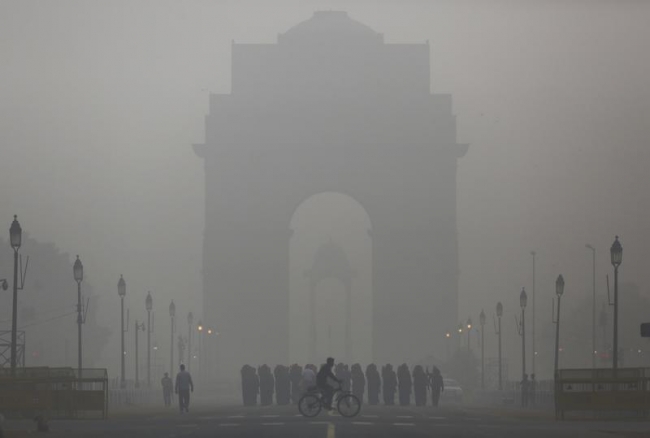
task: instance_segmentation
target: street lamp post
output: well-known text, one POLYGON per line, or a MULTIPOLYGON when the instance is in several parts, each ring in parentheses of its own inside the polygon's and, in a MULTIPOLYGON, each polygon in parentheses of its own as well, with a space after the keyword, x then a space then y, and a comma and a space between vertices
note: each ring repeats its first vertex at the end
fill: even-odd
POLYGON ((151 340, 152 326, 151 313, 153 306, 153 301, 152 296, 150 291, 149 291, 145 300, 145 302, 147 313, 147 386, 151 388, 151 346, 150 344, 151 340))
POLYGON ((485 390, 485 313, 481 308, 481 313, 479 316, 479 321, 481 324, 481 389, 485 390))
POLYGON ((471 318, 468 318, 467 322, 467 326, 468 352, 469 353, 471 352, 470 335, 472 327, 472 323, 471 318))
POLYGON ((616 371, 618 367, 618 269, 622 262, 622 255, 623 249, 619 241, 618 235, 615 240, 610 249, 611 262, 614 268, 614 320, 613 324, 614 328, 613 333, 613 370, 616 371))
POLYGON ((169 311, 171 322, 171 331, 170 354, 170 373, 173 373, 175 368, 174 365, 174 347, 175 317, 176 307, 172 299, 169 307, 169 311))
POLYGON ((446 342, 446 360, 449 361, 450 359, 450 346, 451 334, 448 330, 445 334, 446 342))
POLYGON ((596 369, 596 249, 591 244, 587 244, 586 248, 591 250, 592 254, 592 319, 592 368, 596 369))
POLYGON ((520 329, 519 333, 522 339, 522 380, 526 374, 526 354, 525 341, 526 337, 525 334, 525 310, 527 303, 527 296, 526 292, 523 287, 520 296, 521 318, 520 325, 520 329))
POLYGON ((458 327, 458 351, 460 352, 462 342, 462 338, 463 326, 461 322, 458 327))
POLYGON ((82 363, 82 326, 83 322, 82 311, 81 288, 81 283, 83 280, 83 267, 78 254, 73 267, 73 272, 74 278, 77 283, 78 287, 77 321, 78 329, 78 370, 79 378, 81 377, 82 363))
POLYGON ((125 331, 124 320, 124 300, 126 293, 126 285, 122 275, 121 274, 118 284, 118 294, 120 298, 121 308, 121 349, 120 353, 121 361, 121 380, 120 384, 123 389, 126 386, 125 373, 125 342, 124 335, 125 331))
POLYGON ((533 352, 532 357, 532 374, 535 375, 536 363, 536 303, 535 295, 536 287, 536 251, 531 251, 530 253, 532 257, 532 348, 533 352))
POLYGON ((498 374, 499 372, 498 380, 499 390, 502 391, 502 338, 501 323, 503 312, 503 307, 501 302, 497 302, 496 311, 498 322, 498 327, 497 331, 498 339, 498 374))
POLYGON ((22 242, 22 228, 17 220, 17 216, 14 214, 14 219, 10 227, 10 244, 14 251, 14 267, 13 290, 12 322, 11 343, 11 375, 15 377, 17 364, 17 326, 18 282, 18 252, 22 242))
POLYGON ((191 367, 192 349, 192 345, 193 323, 194 319, 192 311, 191 313, 190 311, 187 318, 188 324, 188 355, 187 368, 189 371, 191 367))
POLYGON ((556 292, 558 304, 557 307, 557 313, 555 321, 556 327, 555 351, 554 372, 555 379, 557 379, 557 375, 559 364, 559 344, 560 322, 560 312, 561 298, 564 292, 564 288, 565 284, 563 276, 560 274, 556 280, 556 292))
POLYGON ((139 386, 139 351, 138 347, 139 343, 139 330, 145 331, 145 324, 140 322, 140 325, 136 319, 135 324, 135 387, 138 388, 139 386))
POLYGON ((198 336, 197 344, 198 344, 197 348, 197 352, 199 369, 199 376, 202 377, 204 370, 204 364, 203 355, 204 353, 202 345, 203 332, 204 328, 202 323, 203 322, 199 321, 197 326, 198 336))

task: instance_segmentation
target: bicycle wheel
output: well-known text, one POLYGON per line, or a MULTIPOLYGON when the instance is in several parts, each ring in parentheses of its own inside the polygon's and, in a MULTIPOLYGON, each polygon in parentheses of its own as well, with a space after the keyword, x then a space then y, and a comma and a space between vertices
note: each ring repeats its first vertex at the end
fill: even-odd
POLYGON ((320 413, 322 407, 320 399, 317 395, 313 394, 306 394, 299 400, 298 404, 298 408, 301 414, 306 417, 314 417, 320 413))
POLYGON ((343 416, 348 418, 356 416, 360 412, 361 406, 361 401, 354 395, 349 393, 341 396, 338 401, 337 405, 337 409, 339 413, 343 416))

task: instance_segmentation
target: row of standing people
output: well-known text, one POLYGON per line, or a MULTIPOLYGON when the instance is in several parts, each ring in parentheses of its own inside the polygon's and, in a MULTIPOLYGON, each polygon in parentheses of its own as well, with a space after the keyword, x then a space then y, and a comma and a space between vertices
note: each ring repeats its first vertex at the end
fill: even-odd
MULTIPOLYGON (((396 394, 400 405, 410 405, 412 393, 417 406, 427 405, 427 393, 431 391, 431 402, 433 406, 438 406, 440 395, 444 388, 443 380, 439 369, 434 366, 431 372, 419 365, 415 366, 412 373, 407 364, 401 364, 396 372, 390 364, 383 366, 380 373, 375 364, 369 364, 364 372, 360 364, 349 365, 338 363, 333 372, 341 382, 343 390, 350 391, 358 397, 363 403, 366 396, 369 405, 379 405, 381 394, 385 405, 394 405, 396 394)), ((297 402, 307 389, 315 385, 316 365, 308 364, 304 368, 296 364, 290 366, 278 365, 273 370, 266 364, 256 369, 249 365, 244 365, 241 370, 243 402, 245 406, 255 406, 259 397, 260 405, 269 405, 273 403, 274 394, 278 406, 297 402)))

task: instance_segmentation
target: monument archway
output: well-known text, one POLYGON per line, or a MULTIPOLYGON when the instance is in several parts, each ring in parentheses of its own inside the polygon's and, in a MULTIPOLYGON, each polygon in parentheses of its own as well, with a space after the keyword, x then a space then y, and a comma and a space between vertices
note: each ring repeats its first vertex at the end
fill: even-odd
POLYGON ((371 229, 370 219, 363 206, 351 197, 338 193, 322 193, 310 197, 300 204, 291 218, 289 322, 290 352, 290 363, 320 363, 328 354, 348 363, 361 362, 366 363, 372 360, 372 275, 371 268, 372 246, 369 233, 371 229))
POLYGON ((468 146, 456 143, 456 123, 450 95, 430 93, 430 52, 428 42, 412 44, 385 44, 383 35, 337 11, 323 11, 278 36, 278 44, 237 44, 232 45, 232 93, 211 95, 204 144, 194 146, 195 152, 204 159, 206 183, 205 231, 203 260, 204 306, 203 321, 219 328, 219 360, 216 371, 234 377, 243 364, 286 364, 290 359, 290 219, 298 205, 313 195, 325 192, 345 193, 362 205, 372 221, 372 325, 372 359, 377 362, 401 363, 444 351, 444 333, 457 325, 458 254, 456 220, 456 173, 458 159, 466 153, 468 146))

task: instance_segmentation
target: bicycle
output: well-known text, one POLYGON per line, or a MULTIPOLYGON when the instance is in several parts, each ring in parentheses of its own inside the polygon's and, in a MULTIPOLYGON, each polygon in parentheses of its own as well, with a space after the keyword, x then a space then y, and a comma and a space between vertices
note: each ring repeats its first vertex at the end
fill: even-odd
MULTIPOLYGON (((344 391, 341 386, 334 390, 333 399, 333 404, 335 403, 338 412, 342 417, 351 418, 355 416, 360 412, 361 406, 361 402, 355 395, 348 391, 344 391)), ((317 390, 309 392, 301 397, 298 403, 299 412, 306 417, 314 417, 318 415, 324 406, 323 395, 321 391, 317 390)))

